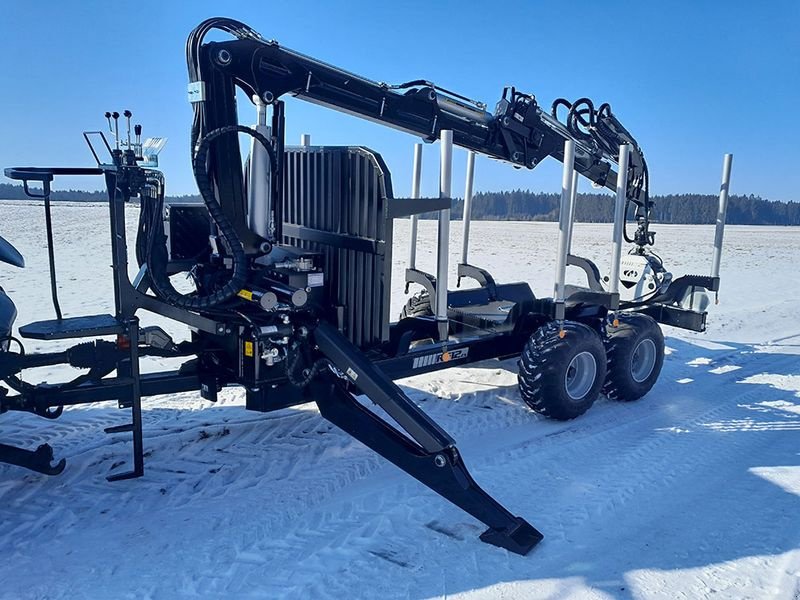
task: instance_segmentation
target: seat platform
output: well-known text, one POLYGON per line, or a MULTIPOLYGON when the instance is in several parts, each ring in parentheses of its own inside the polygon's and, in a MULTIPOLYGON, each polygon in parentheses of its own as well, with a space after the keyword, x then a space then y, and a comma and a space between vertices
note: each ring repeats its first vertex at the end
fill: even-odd
POLYGON ((500 331, 512 330, 519 315, 525 312, 525 308, 530 306, 535 300, 534 294, 527 283, 511 283, 509 284, 498 284, 491 291, 484 287, 452 291, 448 291, 448 317, 453 327, 452 333, 458 333, 465 327, 469 329, 500 331))
POLYGON ((124 332, 124 326, 113 316, 108 314, 94 315, 39 321, 28 324, 18 328, 21 336, 28 339, 47 340, 105 336, 119 334, 124 332))
POLYGON ((600 306, 613 311, 619 307, 619 294, 613 294, 609 292, 593 290, 593 289, 581 286, 567 284, 565 287, 566 304, 568 308, 574 308, 581 305, 600 306))

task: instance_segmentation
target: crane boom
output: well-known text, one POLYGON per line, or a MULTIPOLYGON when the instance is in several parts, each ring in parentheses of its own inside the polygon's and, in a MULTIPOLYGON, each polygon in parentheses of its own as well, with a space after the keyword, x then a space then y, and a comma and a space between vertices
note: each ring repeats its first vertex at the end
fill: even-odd
MULTIPOLYGON (((256 102, 275 107, 278 118, 273 127, 279 136, 282 132, 282 97, 288 95, 406 132, 431 142, 437 140, 442 130, 452 130, 454 144, 492 158, 531 169, 549 156, 563 161, 564 140, 576 141, 575 169, 596 184, 614 190, 618 176, 614 169, 620 144, 631 144, 633 151, 628 170, 628 201, 637 207, 636 216, 640 226, 636 242, 642 246, 653 242, 647 228, 650 207, 646 163, 638 144, 605 104, 596 109, 590 100, 583 98, 573 103, 560 98, 554 102, 550 114, 541 108, 533 95, 506 86, 493 113, 488 112, 485 104, 447 90, 423 79, 394 85, 371 80, 284 47, 274 40, 267 40, 244 24, 228 19, 209 19, 193 31, 187 44, 190 100, 195 104, 194 144, 212 129, 236 124, 235 89, 240 88, 256 102), (235 36, 233 41, 201 43, 210 29, 221 29, 235 36), (568 111, 565 123, 558 120, 557 111, 562 105, 568 111)), ((239 156, 229 148, 218 148, 209 172, 218 178, 225 162, 239 156)), ((220 187, 241 195, 230 182, 220 187)), ((275 177, 275 185, 280 185, 280 177, 275 177)))

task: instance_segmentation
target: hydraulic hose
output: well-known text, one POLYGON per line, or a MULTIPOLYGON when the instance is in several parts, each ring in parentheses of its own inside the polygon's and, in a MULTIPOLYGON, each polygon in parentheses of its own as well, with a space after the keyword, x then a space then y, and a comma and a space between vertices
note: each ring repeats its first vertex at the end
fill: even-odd
MULTIPOLYGON (((205 309, 216 306, 235 296, 242 288, 246 282, 248 267, 247 257, 237 232, 225 214, 215 196, 210 178, 206 168, 207 155, 212 141, 223 135, 234 133, 245 133, 253 137, 265 148, 273 165, 277 164, 275 152, 270 142, 265 136, 251 128, 240 125, 231 125, 216 129, 206 134, 198 144, 193 163, 193 169, 199 191, 211 218, 216 225, 221 236, 226 242, 232 258, 232 273, 228 282, 220 288, 212 293, 204 295, 184 295, 177 291, 172 285, 164 269, 154 267, 151 272, 153 287, 158 296, 166 302, 177 307, 187 309, 205 309)), ((153 228, 149 247, 153 250, 156 234, 153 228)))

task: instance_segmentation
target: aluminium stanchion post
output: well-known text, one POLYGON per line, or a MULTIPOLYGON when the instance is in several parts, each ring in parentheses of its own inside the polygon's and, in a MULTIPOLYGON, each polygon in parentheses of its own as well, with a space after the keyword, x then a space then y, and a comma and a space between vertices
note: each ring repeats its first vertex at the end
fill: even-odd
POLYGON ((612 251, 609 292, 613 294, 619 294, 619 279, 625 217, 625 210, 627 199, 628 167, 631 148, 630 144, 620 144, 619 149, 618 170, 616 190, 616 196, 612 240, 612 251))
POLYGON ((469 239, 471 216, 471 208, 473 193, 475 155, 473 151, 468 151, 467 156, 465 191, 463 209, 463 232, 462 247, 461 264, 468 264, 468 257, 469 239))
POLYGON ((577 170, 573 170, 572 178, 571 199, 568 225, 567 246, 567 257, 571 252, 571 247, 577 200, 577 195, 579 175, 577 170))
MULTIPOLYGON (((724 232, 728 204, 730 180, 733 155, 729 153, 724 154, 722 178, 720 189, 718 209, 717 213, 715 235, 711 274, 712 278, 718 278, 720 273, 720 266, 724 232)), ((718 295, 718 289, 716 293, 718 295)))
MULTIPOLYGON (((423 143, 416 143, 414 146, 414 153, 412 175, 411 199, 416 199, 420 198, 423 143)), ((408 268, 412 270, 416 268, 416 254, 418 231, 418 225, 419 215, 412 214, 410 220, 410 238, 409 259, 408 268)), ((409 282, 406 282, 406 293, 408 293, 409 282)))
MULTIPOLYGON (((268 239, 275 224, 271 222, 272 208, 272 173, 275 166, 271 164, 267 151, 259 141, 251 137, 250 158, 248 165, 248 210, 247 214, 248 228, 262 238, 268 239)), ((254 129, 267 138, 271 139, 271 127, 267 125, 267 106, 261 99, 256 93, 252 98, 257 110, 257 122, 254 129)))
POLYGON ((564 320, 565 285, 567 256, 570 243, 569 236, 570 232, 569 221, 571 215, 572 193, 574 165, 575 144, 573 140, 567 139, 564 144, 564 154, 560 206, 558 251, 556 263, 556 275, 554 289, 555 316, 557 320, 564 320))
MULTIPOLYGON (((435 316, 440 340, 447 340, 448 334, 447 304, 448 298, 449 244, 450 217, 451 209, 447 208, 439 211, 438 228, 438 235, 435 316)), ((440 136, 440 175, 439 198, 451 198, 453 134, 452 130, 442 130, 440 136)))

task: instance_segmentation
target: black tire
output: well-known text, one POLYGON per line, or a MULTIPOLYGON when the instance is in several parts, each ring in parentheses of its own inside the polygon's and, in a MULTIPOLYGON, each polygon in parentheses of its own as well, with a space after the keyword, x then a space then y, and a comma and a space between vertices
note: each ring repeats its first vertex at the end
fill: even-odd
POLYGON ((429 316, 433 314, 429 296, 426 292, 421 292, 410 297, 404 307, 402 308, 400 316, 401 319, 412 317, 429 316))
POLYGON ((535 331, 526 344, 519 361, 519 387, 522 398, 535 412, 557 420, 568 420, 576 418, 588 410, 599 396, 606 374, 606 359, 604 345, 599 335, 585 324, 565 320, 561 326, 554 322, 547 323, 535 331))
POLYGON ((664 339, 663 334, 657 322, 649 316, 635 313, 628 313, 617 316, 619 323, 618 327, 608 326, 606 343, 607 373, 602 392, 612 400, 628 402, 638 400, 650 391, 660 374, 664 358, 664 339))

